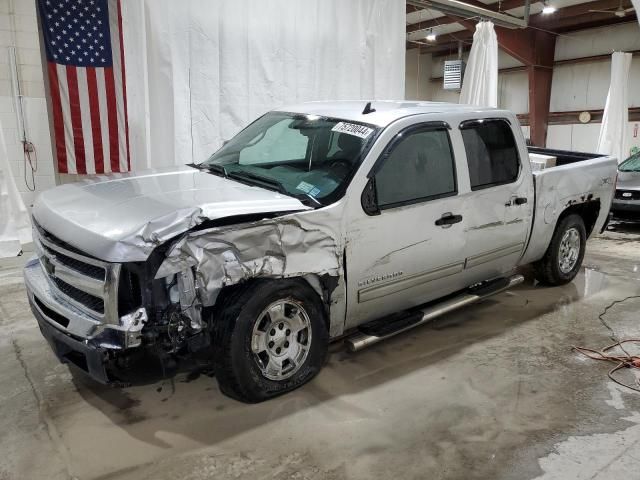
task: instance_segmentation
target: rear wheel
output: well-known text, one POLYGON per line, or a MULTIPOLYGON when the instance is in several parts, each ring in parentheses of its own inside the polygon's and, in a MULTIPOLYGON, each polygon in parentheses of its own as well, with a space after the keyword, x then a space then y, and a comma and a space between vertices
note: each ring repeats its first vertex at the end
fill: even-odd
POLYGON ((293 280, 283 280, 275 281, 259 280, 239 289, 223 300, 222 310, 213 321, 217 333, 214 346, 216 350, 216 376, 223 393, 241 401, 255 403, 277 396, 297 388, 310 380, 318 373, 325 361, 328 347, 328 333, 321 304, 316 293, 304 283, 293 280))
POLYGON ((584 257, 586 246, 586 231, 583 219, 578 215, 572 214, 563 218, 558 224, 548 248, 543 258, 534 264, 537 280, 550 285, 560 285, 565 284, 573 280, 579 271, 584 257))

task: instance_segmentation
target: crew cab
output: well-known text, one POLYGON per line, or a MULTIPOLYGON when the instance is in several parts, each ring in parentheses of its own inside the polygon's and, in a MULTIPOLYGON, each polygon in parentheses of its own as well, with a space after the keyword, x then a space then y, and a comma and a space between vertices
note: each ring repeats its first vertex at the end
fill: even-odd
POLYGON ((291 390, 314 378, 323 365, 330 340, 342 338, 355 351, 522 282, 515 268, 533 262, 538 280, 552 286, 570 282, 580 270, 588 236, 603 230, 614 194, 616 158, 527 147, 516 116, 510 112, 448 103, 382 102, 314 102, 281 108, 258 118, 202 163, 60 186, 39 195, 32 212, 37 255, 23 270, 31 307, 43 333, 60 360, 75 365, 100 382, 125 385, 150 353, 169 366, 192 360, 212 366, 222 392, 242 401, 258 402, 291 390), (554 160, 533 170, 530 155, 554 160))

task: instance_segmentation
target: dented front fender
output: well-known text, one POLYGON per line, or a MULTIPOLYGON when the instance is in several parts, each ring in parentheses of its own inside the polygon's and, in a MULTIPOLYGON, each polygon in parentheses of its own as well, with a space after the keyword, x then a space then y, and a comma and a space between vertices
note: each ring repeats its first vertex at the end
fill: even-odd
POLYGON ((213 306, 221 289, 257 277, 280 278, 304 276, 309 274, 339 276, 341 268, 341 250, 335 236, 327 231, 290 216, 238 225, 208 229, 189 233, 179 240, 168 253, 155 278, 163 278, 189 268, 194 269, 201 302, 205 306, 213 306))

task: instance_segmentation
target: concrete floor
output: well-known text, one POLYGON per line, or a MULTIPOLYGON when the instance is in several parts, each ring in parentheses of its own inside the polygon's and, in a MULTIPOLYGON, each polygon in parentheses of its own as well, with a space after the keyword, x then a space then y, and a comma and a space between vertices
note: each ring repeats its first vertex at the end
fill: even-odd
MULTIPOLYGON (((569 349, 573 343, 599 348, 610 342, 597 315, 612 301, 640 293, 640 226, 619 225, 589 243, 584 270, 574 282, 561 288, 542 288, 529 281, 515 289, 354 355, 335 344, 328 364, 316 380, 299 391, 260 405, 244 405, 220 395, 214 378, 181 376, 172 381, 121 390, 101 387, 81 379, 55 360, 29 312, 21 279, 21 258, 0 263, 0 479, 182 479, 189 480, 217 478, 358 479, 420 478, 437 479, 599 479, 640 478, 640 395, 622 388, 607 380, 608 365, 584 359, 569 349)), ((605 318, 621 336, 640 337, 640 298, 613 306, 605 318)))

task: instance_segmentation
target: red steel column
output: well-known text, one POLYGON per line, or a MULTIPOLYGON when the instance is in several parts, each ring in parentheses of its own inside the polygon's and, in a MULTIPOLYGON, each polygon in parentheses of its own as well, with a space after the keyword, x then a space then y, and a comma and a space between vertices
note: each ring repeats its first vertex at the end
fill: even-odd
POLYGON ((524 63, 527 68, 529 84, 529 110, 530 138, 533 145, 544 147, 546 143, 555 51, 556 35, 534 29, 512 30, 496 27, 499 44, 501 48, 515 58, 524 63))
POLYGON ((529 66, 527 68, 529 83, 529 107, 530 139, 532 144, 541 147, 545 147, 548 127, 548 119, 550 107, 550 101, 553 71, 553 67, 529 66))

